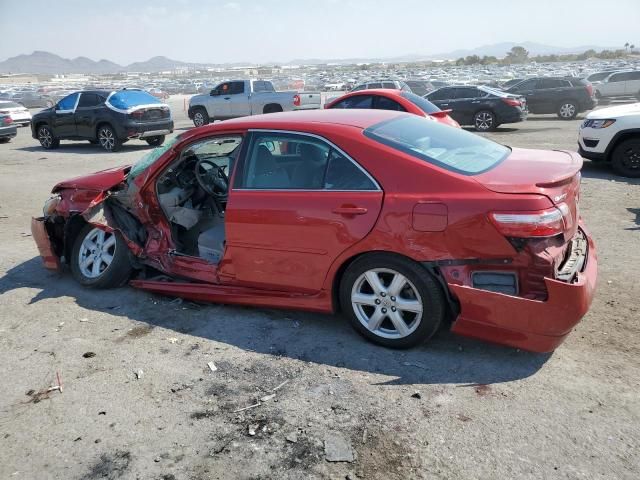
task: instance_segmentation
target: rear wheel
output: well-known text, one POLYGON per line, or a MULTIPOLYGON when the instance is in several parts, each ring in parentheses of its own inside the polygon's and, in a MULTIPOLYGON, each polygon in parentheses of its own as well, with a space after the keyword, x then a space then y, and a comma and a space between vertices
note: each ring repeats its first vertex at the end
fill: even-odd
POLYGON ((264 114, 268 114, 273 113, 282 112, 283 110, 281 106, 277 104, 269 104, 264 107, 263 112, 264 114))
POLYGON ((149 145, 155 147, 159 146, 163 144, 165 140, 165 136, 163 135, 158 135, 160 136, 155 136, 147 138, 146 141, 149 145))
POLYGON ((54 149, 59 147, 59 140, 55 138, 52 129, 47 125, 42 125, 38 127, 37 134, 38 139, 41 145, 45 149, 54 149))
POLYGON ((106 232, 89 224, 80 231, 75 241, 70 261, 72 274, 79 283, 85 286, 96 288, 111 288, 123 285, 130 277, 132 270, 128 247, 119 232, 106 232))
POLYGON ((574 101, 563 101, 559 106, 557 111, 557 115, 560 119, 565 120, 570 120, 574 119, 577 115, 578 111, 578 107, 574 101))
POLYGON ((199 108, 194 111, 193 122, 196 127, 198 127, 206 125, 210 123, 210 119, 206 110, 202 108, 199 108))
POLYGON ((106 124, 99 127, 98 132, 98 141, 101 147, 105 150, 109 152, 114 152, 120 149, 122 142, 118 137, 114 129, 109 125, 106 124))
POLYGON ((442 292, 435 280, 422 267, 407 259, 387 254, 369 254, 355 261, 345 272, 340 285, 340 302, 353 327, 362 335, 375 343, 392 348, 407 348, 423 342, 435 334, 444 316, 445 304, 442 292))
POLYGON ((611 160, 613 169, 617 174, 625 177, 640 178, 640 138, 632 138, 622 142, 616 146, 612 154, 611 160))
POLYGON ((494 114, 490 111, 486 110, 478 111, 474 116, 474 126, 477 131, 484 132, 494 130, 497 126, 497 122, 494 114))
POLYGON ((6 143, 10 142, 11 138, 12 137, 0 137, 0 143, 6 143))

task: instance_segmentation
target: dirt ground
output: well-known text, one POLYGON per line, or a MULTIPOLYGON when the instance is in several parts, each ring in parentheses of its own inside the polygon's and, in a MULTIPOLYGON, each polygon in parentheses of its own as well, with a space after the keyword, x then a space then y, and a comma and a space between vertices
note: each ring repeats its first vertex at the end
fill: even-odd
MULTIPOLYGON (((14 141, 0 146, 0 366, 0 479, 313 479, 318 478, 443 479, 640 479, 640 182, 615 177, 606 166, 584 163, 581 211, 596 240, 599 254, 599 288, 591 310, 562 346, 550 355, 532 354, 443 333, 424 346, 403 352, 382 349, 364 341, 341 318, 307 313, 176 302, 126 287, 105 292, 80 288, 69 275, 45 271, 29 232, 30 217, 39 214, 52 186, 59 180, 134 161, 150 147, 141 142, 128 142, 122 152, 107 154, 86 142, 66 142, 56 151, 43 151, 24 127, 14 141), (325 446, 336 455, 353 462, 327 462, 325 446), (56 383, 59 374, 64 392, 45 390, 56 383), (267 396, 260 406, 237 412, 267 396)), ((579 120, 564 122, 550 116, 532 116, 526 123, 503 127, 489 136, 500 142, 520 147, 575 149, 579 120)), ((189 128, 180 97, 171 100, 179 129, 189 128)))

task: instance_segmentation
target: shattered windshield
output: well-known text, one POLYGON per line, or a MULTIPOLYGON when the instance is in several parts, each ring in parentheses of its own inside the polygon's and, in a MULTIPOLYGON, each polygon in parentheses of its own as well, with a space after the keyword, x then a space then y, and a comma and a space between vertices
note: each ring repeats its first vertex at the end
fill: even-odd
POLYGON ((150 166, 156 162, 162 155, 177 143, 178 143, 182 135, 179 135, 166 142, 161 146, 155 148, 149 151, 137 162, 133 165, 129 173, 127 180, 130 181, 134 179, 138 176, 150 166))

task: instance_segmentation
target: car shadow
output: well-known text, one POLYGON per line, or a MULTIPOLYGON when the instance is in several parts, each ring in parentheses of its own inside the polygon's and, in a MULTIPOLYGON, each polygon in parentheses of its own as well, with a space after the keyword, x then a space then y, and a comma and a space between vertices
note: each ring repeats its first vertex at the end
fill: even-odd
POLYGON ((426 344, 407 350, 393 350, 371 344, 354 332, 344 319, 339 316, 290 311, 231 306, 216 304, 198 304, 150 294, 127 286, 118 289, 97 291, 83 288, 72 279, 69 273, 58 273, 45 270, 39 257, 35 257, 10 269, 0 280, 0 295, 9 294, 16 289, 26 288, 38 290, 28 304, 34 304, 43 300, 70 297, 83 308, 129 319, 207 340, 224 343, 245 350, 278 357, 286 357, 322 365, 393 377, 376 383, 387 385, 422 384, 460 384, 468 386, 491 384, 523 379, 536 373, 552 354, 536 354, 464 338, 442 331, 426 344))
POLYGON ((584 161, 581 173, 584 178, 590 178, 608 180, 625 183, 632 185, 640 185, 640 178, 633 178, 618 176, 613 170, 609 162, 599 161, 601 162, 596 162, 584 159, 584 161))
POLYGON ((59 152, 75 154, 107 154, 131 151, 142 151, 156 148, 144 143, 125 143, 118 152, 108 152, 101 148, 100 146, 91 144, 87 142, 78 142, 74 143, 62 143, 56 150, 45 150, 39 145, 20 147, 16 148, 15 150, 30 152, 38 152, 42 153, 55 152, 59 152))
POLYGON ((640 208, 626 208, 628 209, 626 210, 635 215, 634 223, 636 224, 636 227, 632 227, 627 229, 628 230, 640 230, 640 208))

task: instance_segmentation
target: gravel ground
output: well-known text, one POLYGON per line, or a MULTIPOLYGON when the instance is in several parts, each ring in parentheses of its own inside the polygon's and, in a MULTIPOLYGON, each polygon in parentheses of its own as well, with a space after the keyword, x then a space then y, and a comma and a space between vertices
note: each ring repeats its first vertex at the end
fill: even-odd
MULTIPOLYGON (((77 286, 68 273, 56 274, 44 270, 29 232, 30 217, 38 213, 52 186, 59 180, 134 161, 149 148, 143 142, 129 142, 121 153, 107 154, 85 142, 65 142, 59 150, 44 151, 23 127, 15 140, 0 147, 0 354, 3 390, 0 402, 0 478, 37 479, 250 479, 318 478, 539 479, 640 479, 640 259, 638 253, 640 229, 640 182, 614 177, 607 167, 584 163, 581 211, 598 244, 600 268, 598 292, 590 312, 558 350, 550 355, 533 354, 441 333, 425 346, 402 352, 386 350, 363 341, 341 318, 315 314, 177 302, 128 288, 95 292, 77 286), (56 383, 56 373, 62 378, 63 392, 45 390, 56 383), (237 411, 263 399, 259 407, 237 411)), ((533 116, 523 124, 505 126, 489 136, 501 142, 520 147, 575 149, 579 120, 564 122, 550 116, 533 116)), ((172 98, 178 128, 191 126, 182 111, 183 98, 172 98)))

